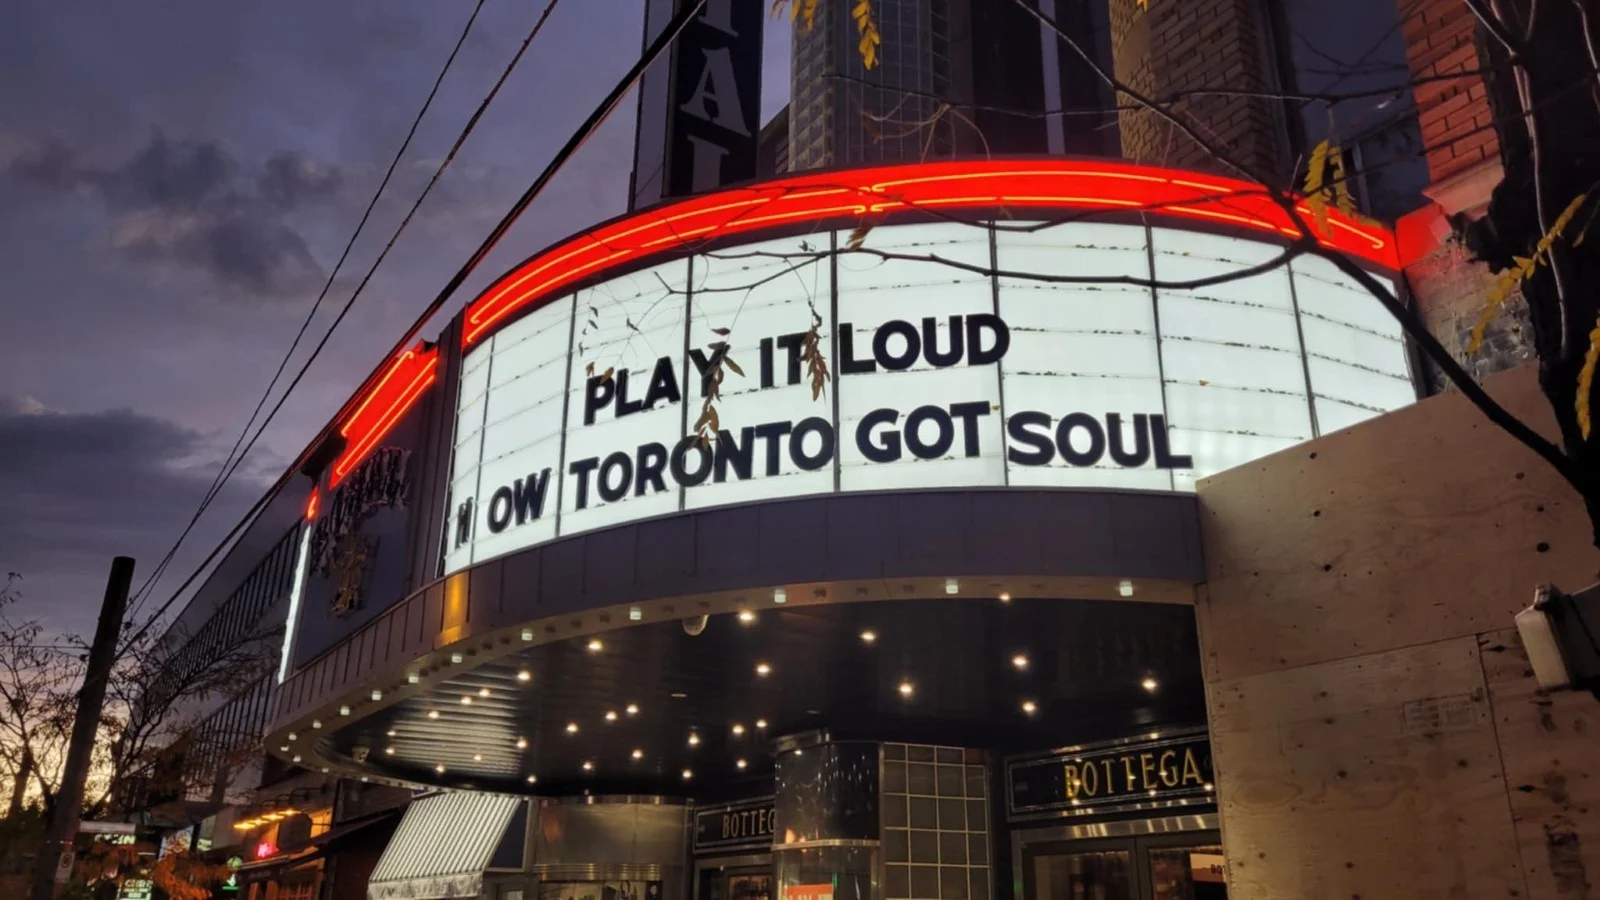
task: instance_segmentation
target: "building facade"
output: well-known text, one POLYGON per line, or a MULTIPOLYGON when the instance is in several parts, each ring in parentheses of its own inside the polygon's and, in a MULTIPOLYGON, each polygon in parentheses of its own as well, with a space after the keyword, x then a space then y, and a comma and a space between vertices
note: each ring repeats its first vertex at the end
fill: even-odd
MULTIPOLYGON (((369 879, 369 897, 783 897, 842 894, 886 900, 1073 894, 1148 897, 1222 889, 1218 795, 1192 605, 1206 566, 1193 490, 1197 480, 1412 403, 1418 394, 1405 341, 1379 305, 1325 261, 1307 258, 1234 284, 1168 288, 1279 254, 1288 218, 1241 182, 1125 163, 1030 159, 836 169, 690 198, 610 222, 534 256, 491 286, 438 336, 389 362, 305 480, 306 551, 267 746, 279 760, 354 782, 438 791, 411 806, 369 879), (889 255, 873 264, 846 249, 865 207, 878 207, 869 245, 889 255), (927 257, 1008 272, 998 279, 927 257)), ((1384 228, 1339 218, 1330 241, 1384 279, 1395 278, 1395 238, 1384 228)))
MULTIPOLYGON (((1194 486, 1211 475, 1269 464, 1436 391, 1390 317, 1341 273, 1309 257, 1231 284, 1161 288, 1272 260, 1290 226, 1274 209, 1217 196, 1251 188, 1235 170, 1099 82, 1096 65, 1153 97, 1197 93, 1180 105, 1242 167, 1288 184, 1309 146, 1325 138, 1350 148, 1363 210, 1401 219, 1397 230, 1335 215, 1330 242, 1415 301, 1438 333, 1463 341, 1488 275, 1469 261, 1449 217, 1481 213, 1498 164, 1477 120, 1489 107, 1481 85, 1412 89, 1391 67, 1359 86, 1396 92, 1393 102, 1291 108, 1280 95, 1336 90, 1341 78, 1318 79, 1319 6, 1295 3, 1040 3, 1088 60, 1013 4, 877 0, 881 66, 862 69, 849 9, 826 1, 795 35, 791 106, 754 136, 759 183, 651 206, 537 254, 489 287, 436 338, 385 362, 284 496, 282 509, 214 590, 243 604, 207 627, 225 634, 240 621, 283 622, 273 676, 205 715, 203 750, 187 754, 196 838, 251 861, 240 877, 252 900, 492 898, 526 900, 986 900, 990 898, 1226 896, 1242 882, 1269 897, 1294 880, 1222 842, 1232 784, 1253 850, 1294 829, 1259 812, 1264 782, 1213 766, 1214 673, 1250 667, 1201 659, 1197 617, 1226 562, 1194 486), (222 786, 214 776, 263 737, 271 762, 222 786), (1216 82, 1246 89, 1243 96, 1204 96, 1216 82), (867 215, 866 254, 847 253, 867 215)), ((1378 58, 1429 78, 1475 62, 1471 23, 1444 0, 1399 13, 1372 7, 1378 58)), ((1528 356, 1512 316, 1472 364, 1486 374, 1528 356)), ((1222 708, 1229 743, 1252 732, 1222 708)), ((664 190, 661 158, 643 193, 664 190)))

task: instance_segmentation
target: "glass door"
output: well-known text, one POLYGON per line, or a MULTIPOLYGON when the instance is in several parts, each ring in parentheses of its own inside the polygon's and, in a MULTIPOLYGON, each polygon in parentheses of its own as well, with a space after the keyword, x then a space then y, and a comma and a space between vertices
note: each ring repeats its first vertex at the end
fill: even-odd
POLYGON ((1034 857, 1032 869, 1034 889, 1031 897, 1037 900, 1134 900, 1134 873, 1131 848, 1109 848, 1103 849, 1083 849, 1034 857))

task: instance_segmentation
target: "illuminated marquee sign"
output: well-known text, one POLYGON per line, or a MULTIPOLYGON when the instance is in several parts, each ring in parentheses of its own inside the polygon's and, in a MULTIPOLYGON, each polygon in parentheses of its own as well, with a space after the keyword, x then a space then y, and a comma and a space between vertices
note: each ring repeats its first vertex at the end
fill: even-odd
POLYGON ((1128 279, 1188 282, 1259 265, 1282 252, 1274 242, 1158 226, 1077 221, 1034 229, 954 223, 878 225, 867 246, 895 254, 957 263, 831 252, 850 236, 827 232, 725 247, 616 276, 548 302, 469 344, 462 366, 445 549, 447 572, 562 536, 679 511, 821 493, 952 487, 1089 487, 1185 491, 1195 480, 1415 401, 1401 330, 1377 302, 1328 262, 1308 256, 1255 275, 1195 289, 1149 289, 1128 279), (696 439, 710 373, 722 373, 713 440, 696 439), (806 349, 812 325, 828 375, 818 396, 806 349))
POLYGON ((1184 732, 1138 741, 1080 748, 1044 757, 1011 762, 1007 764, 1008 811, 1014 818, 1041 814, 1062 815, 1090 815, 1142 808, 1209 804, 1215 801, 1214 777, 1209 742, 1204 732, 1184 732))

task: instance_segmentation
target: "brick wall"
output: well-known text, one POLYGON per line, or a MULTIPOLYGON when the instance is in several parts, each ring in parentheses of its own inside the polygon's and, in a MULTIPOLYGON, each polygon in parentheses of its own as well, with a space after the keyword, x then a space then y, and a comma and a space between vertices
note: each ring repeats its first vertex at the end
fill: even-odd
MULTIPOLYGON (((1435 184, 1446 182, 1486 163, 1498 161, 1499 147, 1484 81, 1478 76, 1418 83, 1413 89, 1431 176, 1435 184)), ((1408 60, 1414 80, 1479 70, 1483 67, 1476 41, 1476 20, 1463 0, 1423 0, 1414 4, 1401 3, 1403 33, 1407 42, 1408 60)))
MULTIPOLYGON (((1450 224, 1449 217, 1472 218, 1481 215, 1501 177, 1500 147, 1483 78, 1469 77, 1416 83, 1413 88, 1432 184, 1426 192, 1435 202, 1402 218, 1397 227, 1407 283, 1430 330, 1463 366, 1478 380, 1534 358, 1531 324, 1521 295, 1512 297, 1490 323, 1482 346, 1474 353, 1467 352, 1471 331, 1497 278, 1485 265, 1473 259, 1450 224)), ((1399 0, 1409 63, 1414 80, 1482 69, 1475 18, 1463 0, 1399 0)), ((1433 390, 1445 389, 1436 369, 1430 365, 1428 374, 1433 390)))
MULTIPOLYGON (((1224 86, 1234 89, 1271 92, 1263 22, 1251 0, 1149 0, 1147 9, 1136 0, 1110 0, 1113 65, 1119 80, 1146 95, 1162 99, 1200 88, 1224 86)), ((1237 96, 1204 96, 1179 100, 1171 106, 1204 136, 1251 172, 1265 177, 1280 172, 1287 162, 1275 101, 1237 96)), ((1119 115, 1123 154, 1138 161, 1233 174, 1193 141, 1148 110, 1125 110, 1119 115)), ((1119 106, 1132 106, 1131 98, 1120 96, 1119 106)))

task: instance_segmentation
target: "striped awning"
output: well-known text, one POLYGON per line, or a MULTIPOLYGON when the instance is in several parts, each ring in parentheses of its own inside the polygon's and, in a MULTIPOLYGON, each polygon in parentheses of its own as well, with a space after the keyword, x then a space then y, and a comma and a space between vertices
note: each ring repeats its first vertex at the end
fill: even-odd
POLYGON ((369 879, 368 900, 436 900, 476 896, 481 892, 484 872, 522 799, 510 796, 470 792, 436 794, 413 800, 369 879))

